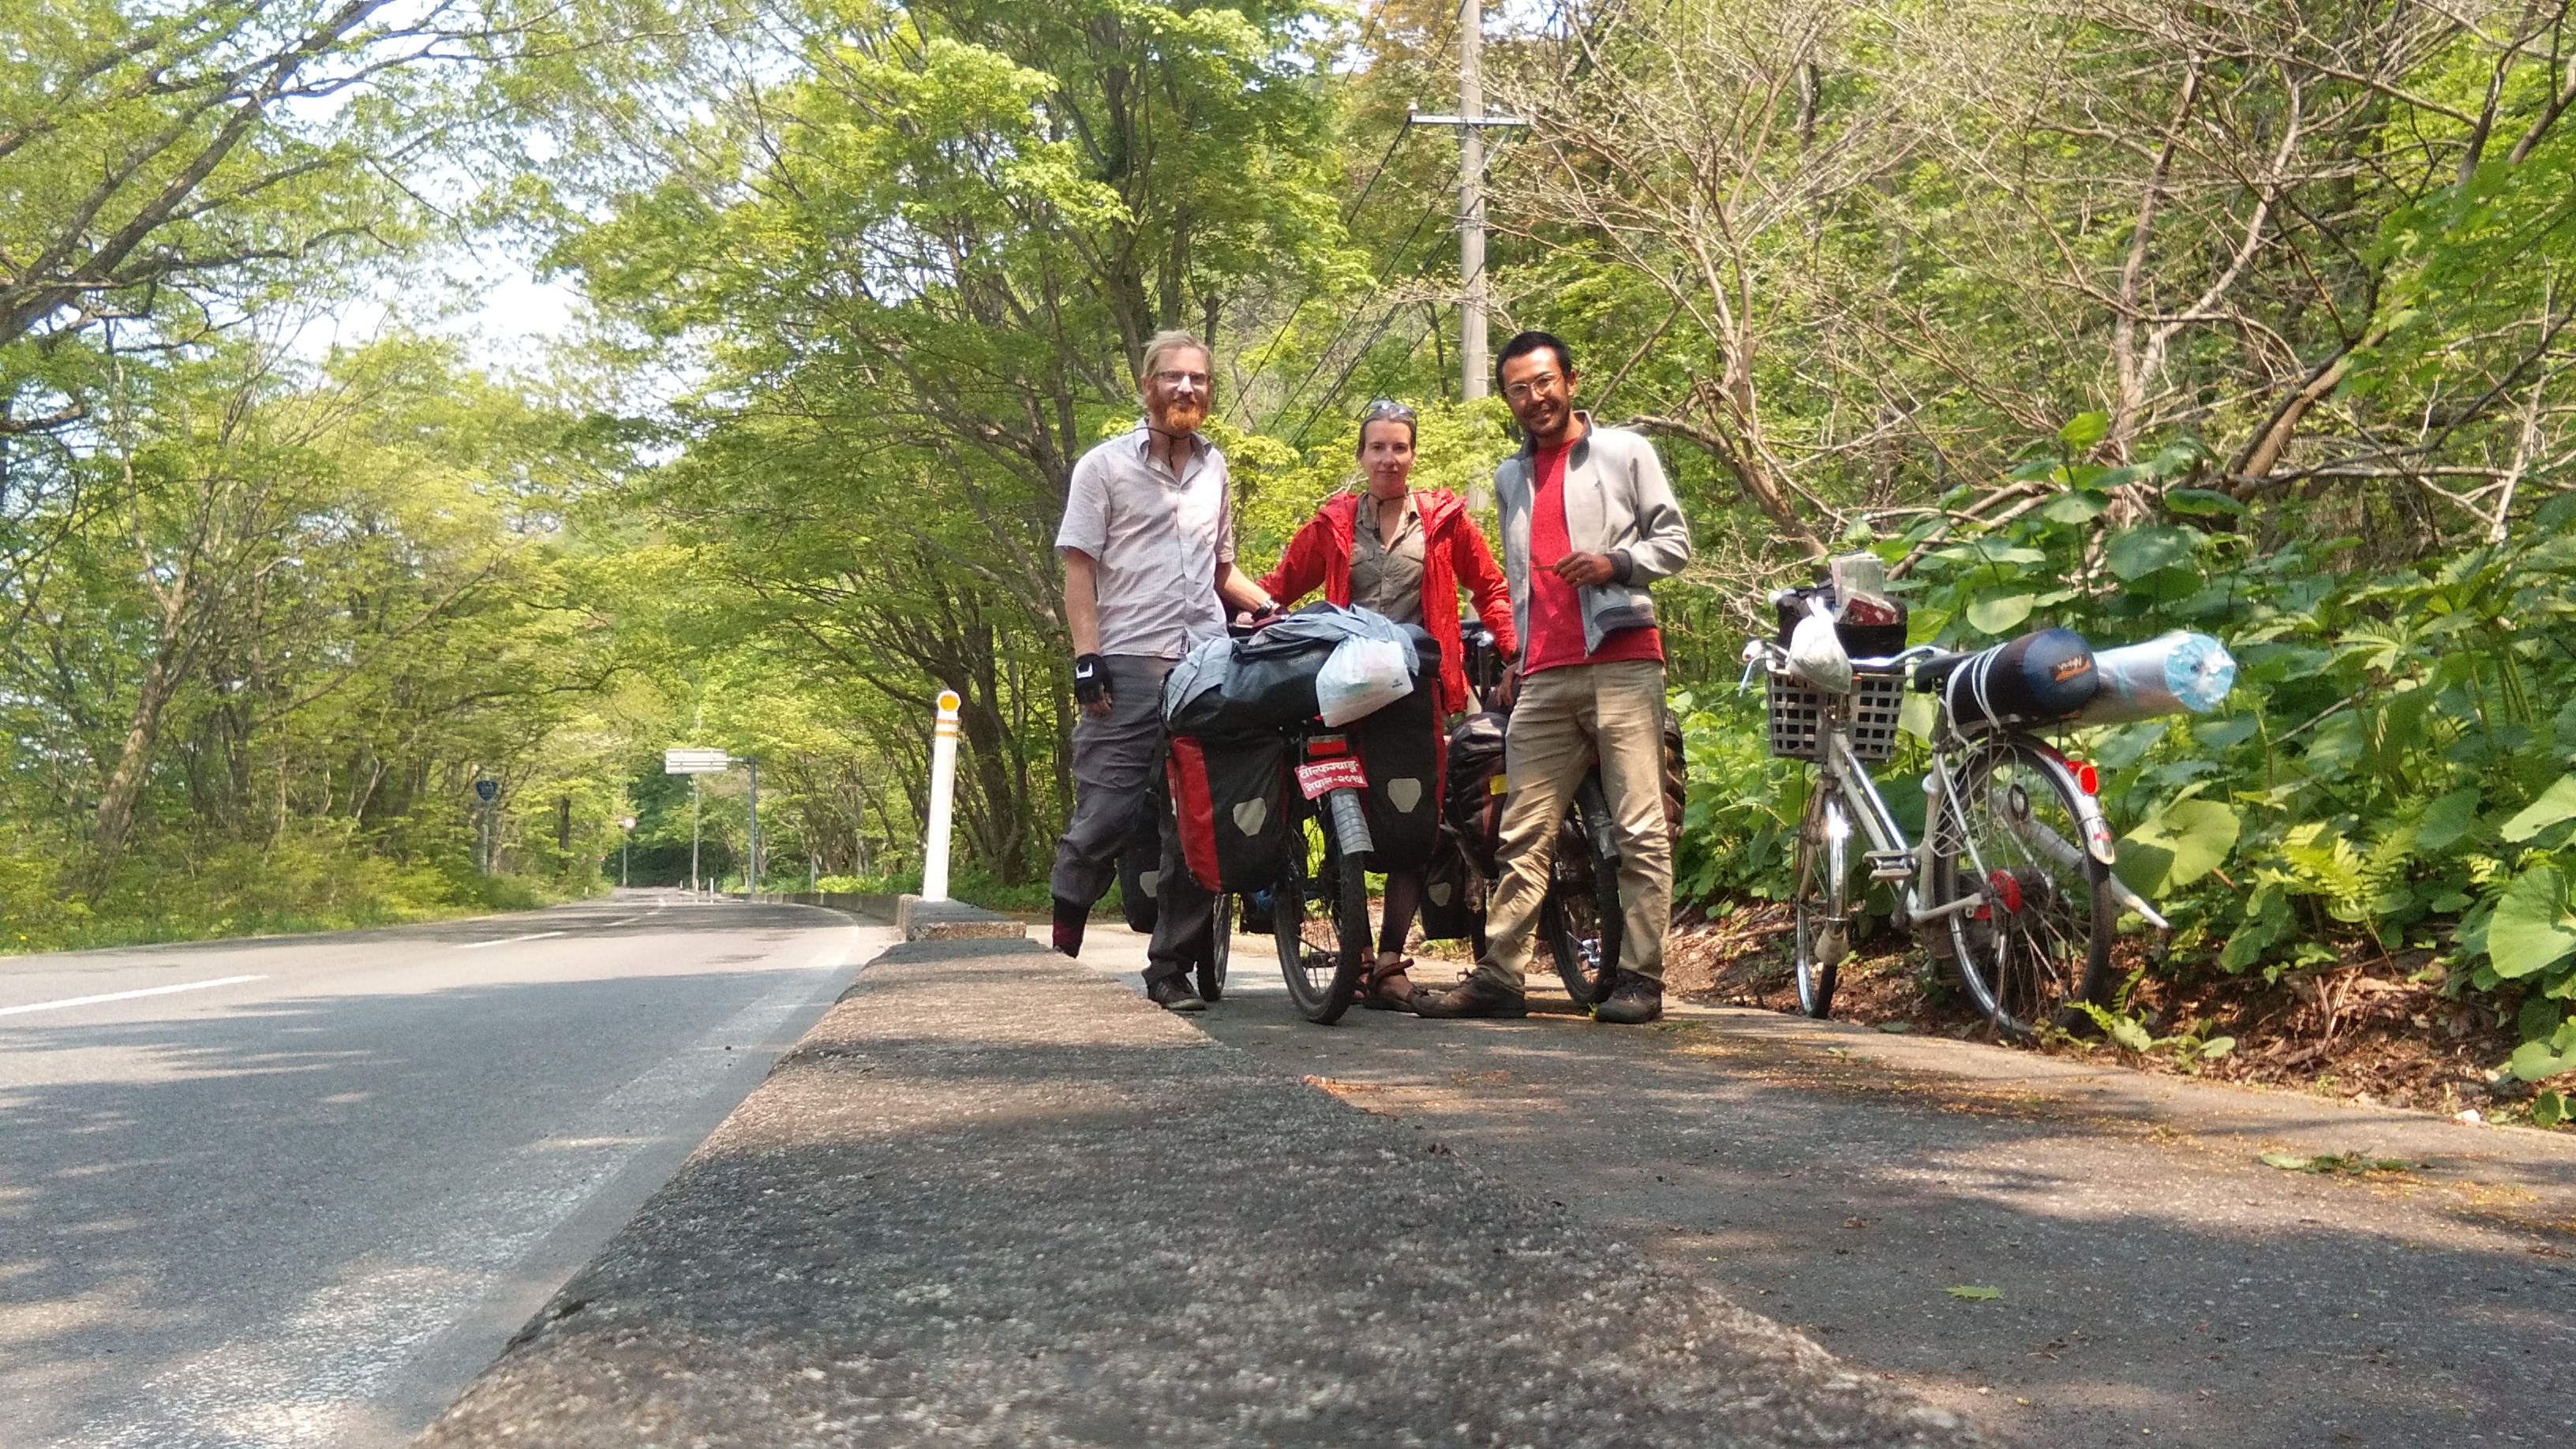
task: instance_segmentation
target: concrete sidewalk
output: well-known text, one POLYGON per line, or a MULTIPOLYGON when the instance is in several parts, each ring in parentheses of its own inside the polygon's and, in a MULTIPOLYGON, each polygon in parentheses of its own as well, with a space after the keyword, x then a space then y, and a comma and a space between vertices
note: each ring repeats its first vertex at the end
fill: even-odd
POLYGON ((1475 1171, 1418 1126, 1353 1108, 1028 943, 972 941, 899 945, 880 957, 799 1047, 420 1441, 428 1445, 1256 1444, 1269 1445, 1960 1445, 1989 1442, 1956 1416, 1848 1371, 1809 1342, 1475 1171))

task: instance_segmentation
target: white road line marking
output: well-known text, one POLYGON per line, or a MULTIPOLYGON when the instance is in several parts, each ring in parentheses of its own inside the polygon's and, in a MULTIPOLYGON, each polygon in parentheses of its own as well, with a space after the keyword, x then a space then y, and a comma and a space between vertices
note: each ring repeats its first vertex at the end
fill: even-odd
POLYGON ((637 914, 601 923, 600 929, 626 924, 642 919, 642 914, 637 914))
POLYGON ((0 1008, 0 1016, 5 1016, 78 1007, 222 987, 265 979, 264 975, 239 975, 202 981, 72 998, 0 1008))
POLYGON ((815 992, 819 966, 846 960, 857 941, 856 929, 721 1024, 622 1085, 550 1136, 510 1151, 446 1201, 419 1204, 372 1252, 350 1257, 339 1280, 309 1293, 281 1314, 136 1388, 122 1413, 91 1422, 67 1442, 93 1449, 321 1449, 348 1439, 349 1418, 382 1391, 399 1368, 490 1293, 518 1261, 572 1216, 649 1144, 666 1139, 674 1116, 723 1086, 747 1095, 771 1061, 761 1045, 815 992))
POLYGON ((492 940, 461 944, 455 949, 478 949, 486 947, 564 936, 565 931, 548 931, 492 940))

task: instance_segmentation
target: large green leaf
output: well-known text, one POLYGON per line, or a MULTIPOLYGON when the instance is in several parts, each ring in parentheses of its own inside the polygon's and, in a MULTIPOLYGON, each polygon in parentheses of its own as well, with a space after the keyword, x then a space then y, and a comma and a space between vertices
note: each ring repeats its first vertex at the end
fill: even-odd
POLYGON ((2504 841, 2517 843, 2531 838, 2547 827, 2576 816, 2576 772, 2563 776, 2530 805, 2505 822, 2499 833, 2504 841))
POLYGON ((2100 443, 2109 431, 2109 418, 2106 412, 2097 410, 2083 413, 2069 420, 2060 430, 2059 438, 2071 452, 2082 453, 2100 443))
POLYGON ((2107 546, 2105 558, 2112 573, 2121 579, 2134 580, 2170 566, 2190 560, 2195 552, 2199 535, 2190 530, 2167 525, 2156 525, 2132 529, 2113 538, 2107 546))
POLYGON ((2193 515, 2230 514, 2246 512, 2247 505, 2227 494, 2213 490, 2197 488, 2176 488, 2167 491, 2163 497, 2164 506, 2172 512, 2193 515))
POLYGON ((2152 815, 2122 840, 2123 855, 2134 846, 2170 854, 2163 873, 2152 889, 2165 892, 2186 885, 2221 865, 2237 839, 2242 825, 2233 808, 2219 801, 2192 799, 2175 802, 2152 815))
POLYGON ((2032 612, 2036 596, 2028 592, 2016 593, 1984 596, 1972 603, 1966 612, 1969 623, 1980 631, 1991 634, 2001 634, 2021 624, 2032 612))
POLYGON ((2443 794, 2426 807, 2418 825, 2415 840, 2422 849, 2437 851, 2446 850, 2463 836, 2474 821, 2483 796, 2479 787, 2472 785, 2443 794))
POLYGON ((2576 916, 2566 909, 2566 885, 2556 869, 2543 863, 2521 873, 2499 898, 2487 926, 2486 943, 2492 967, 2499 976, 2512 979, 2533 975, 2576 950, 2576 916))
POLYGON ((2526 1042, 2512 1054, 2507 1066, 2513 1075, 2526 1082, 2535 1082, 2576 1070, 2576 1022, 2561 1027, 2551 1040, 2526 1042))

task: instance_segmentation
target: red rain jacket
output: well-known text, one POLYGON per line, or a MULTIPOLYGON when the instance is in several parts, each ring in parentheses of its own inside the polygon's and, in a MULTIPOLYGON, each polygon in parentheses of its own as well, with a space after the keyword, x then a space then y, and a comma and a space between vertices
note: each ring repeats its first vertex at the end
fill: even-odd
MULTIPOLYGON (((1508 585, 1485 540, 1460 499, 1444 489, 1420 489, 1413 493, 1425 540, 1421 623, 1441 646, 1440 706, 1447 713, 1468 708, 1457 593, 1462 584, 1471 591, 1479 614, 1507 659, 1518 652, 1508 585)), ((1320 585, 1332 604, 1350 604, 1353 531, 1362 493, 1345 493, 1329 498, 1289 544, 1278 566, 1258 581, 1266 593, 1286 605, 1320 585)))

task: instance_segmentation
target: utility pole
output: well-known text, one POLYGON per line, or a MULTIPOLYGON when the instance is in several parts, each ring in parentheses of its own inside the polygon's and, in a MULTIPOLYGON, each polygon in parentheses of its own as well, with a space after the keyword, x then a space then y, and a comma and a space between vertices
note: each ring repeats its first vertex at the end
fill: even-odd
MULTIPOLYGON (((1459 0, 1459 114, 1452 115, 1409 114, 1407 124, 1454 127, 1461 135, 1459 236, 1461 281, 1460 336, 1461 398, 1471 402, 1488 396, 1487 329, 1488 283, 1485 252, 1485 206, 1482 182, 1485 128, 1526 125, 1520 118, 1485 114, 1481 83, 1481 0, 1459 0)), ((1489 483, 1480 479, 1470 486, 1470 509, 1489 512, 1493 506, 1489 483)))
POLYGON ((700 892, 700 794, 698 778, 692 774, 692 837, 690 881, 693 898, 700 892))
POLYGON ((1461 336, 1462 398, 1470 402, 1486 397, 1487 283, 1485 272, 1485 218, 1482 181, 1484 158, 1482 127, 1484 118, 1480 71, 1482 0, 1459 0, 1460 65, 1461 175, 1460 262, 1463 291, 1461 306, 1461 336))
POLYGON ((748 845, 749 869, 746 880, 746 901, 756 903, 761 877, 761 840, 759 831, 757 765, 756 757, 746 757, 744 761, 749 771, 749 826, 748 845))

